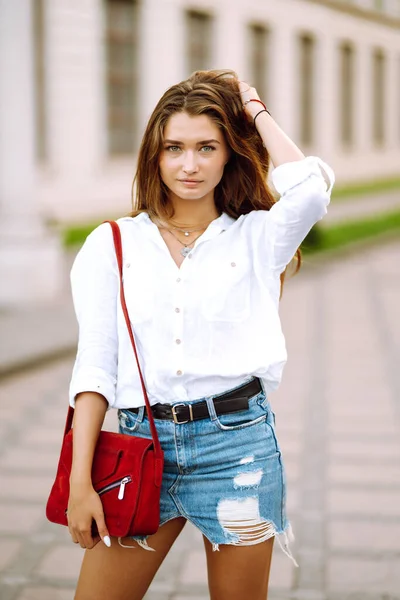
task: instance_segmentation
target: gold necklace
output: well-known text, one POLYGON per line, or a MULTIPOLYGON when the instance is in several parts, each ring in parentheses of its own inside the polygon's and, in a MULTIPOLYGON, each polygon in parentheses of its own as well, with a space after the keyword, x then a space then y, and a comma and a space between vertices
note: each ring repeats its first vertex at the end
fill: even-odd
POLYGON ((187 237, 192 233, 199 231, 205 230, 208 226, 214 219, 210 220, 199 223, 194 226, 182 224, 171 221, 168 223, 174 231, 178 231, 182 233, 187 237), (206 227, 202 226, 206 225, 206 227))
MULTIPOLYGON (((200 231, 204 231, 204 227, 197 228, 195 229, 191 229, 189 230, 188 228, 184 229, 182 229, 178 227, 172 227, 172 230, 177 231, 178 231, 187 237, 192 233, 194 233, 200 231)), ((168 231, 170 231, 169 228, 168 231)))
POLYGON ((186 244, 179 239, 171 230, 167 229, 167 231, 184 247, 180 250, 181 256, 185 257, 189 254, 192 248, 189 246, 191 246, 200 238, 203 233, 203 232, 190 242, 190 244, 186 244))

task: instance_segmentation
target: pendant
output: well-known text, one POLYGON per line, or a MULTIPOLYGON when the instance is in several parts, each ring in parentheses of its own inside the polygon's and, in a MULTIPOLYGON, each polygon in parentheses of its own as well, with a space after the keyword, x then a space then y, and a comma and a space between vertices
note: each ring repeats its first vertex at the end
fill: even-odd
POLYGON ((185 231, 184 234, 187 238, 190 234, 190 232, 185 231))
POLYGON ((180 250, 181 255, 184 257, 189 256, 187 255, 191 252, 191 248, 190 248, 186 246, 180 250))

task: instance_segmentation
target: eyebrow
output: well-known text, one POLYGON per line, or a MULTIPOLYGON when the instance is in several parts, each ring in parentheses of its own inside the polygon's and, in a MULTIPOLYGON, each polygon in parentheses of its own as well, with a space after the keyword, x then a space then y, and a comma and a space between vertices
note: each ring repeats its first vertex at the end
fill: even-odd
MULTIPOLYGON (((210 139, 208 140, 204 140, 197 143, 196 145, 207 145, 211 143, 221 144, 220 143, 218 140, 214 139, 210 139)), ((183 142, 176 140, 167 139, 163 141, 166 143, 177 145, 183 145, 183 142)))

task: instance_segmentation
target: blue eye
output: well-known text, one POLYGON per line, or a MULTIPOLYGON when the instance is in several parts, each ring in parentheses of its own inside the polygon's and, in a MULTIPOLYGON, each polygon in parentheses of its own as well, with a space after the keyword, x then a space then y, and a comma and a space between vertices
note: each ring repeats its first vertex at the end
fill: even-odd
POLYGON ((204 146, 200 149, 203 150, 207 149, 206 152, 207 153, 209 153, 211 150, 211 153, 214 149, 215 151, 215 147, 211 146, 204 146))
POLYGON ((172 152, 176 152, 180 150, 180 147, 178 146, 174 146, 170 145, 172 146, 167 146, 165 149, 168 151, 172 152))

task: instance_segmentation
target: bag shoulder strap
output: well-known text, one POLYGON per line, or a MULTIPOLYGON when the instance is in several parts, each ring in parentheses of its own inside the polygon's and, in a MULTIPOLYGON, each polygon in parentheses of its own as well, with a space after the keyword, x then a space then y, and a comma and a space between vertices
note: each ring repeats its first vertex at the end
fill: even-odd
MULTIPOLYGON (((120 229, 118 225, 115 221, 104 221, 109 223, 112 229, 113 239, 119 274, 120 286, 120 300, 128 331, 129 337, 131 342, 137 365, 147 413, 156 457, 161 458, 163 453, 159 440, 144 380, 141 368, 128 311, 126 303, 123 282, 123 263, 122 242, 120 229)), ((64 433, 64 438, 72 426, 74 409, 69 407, 64 433)))

